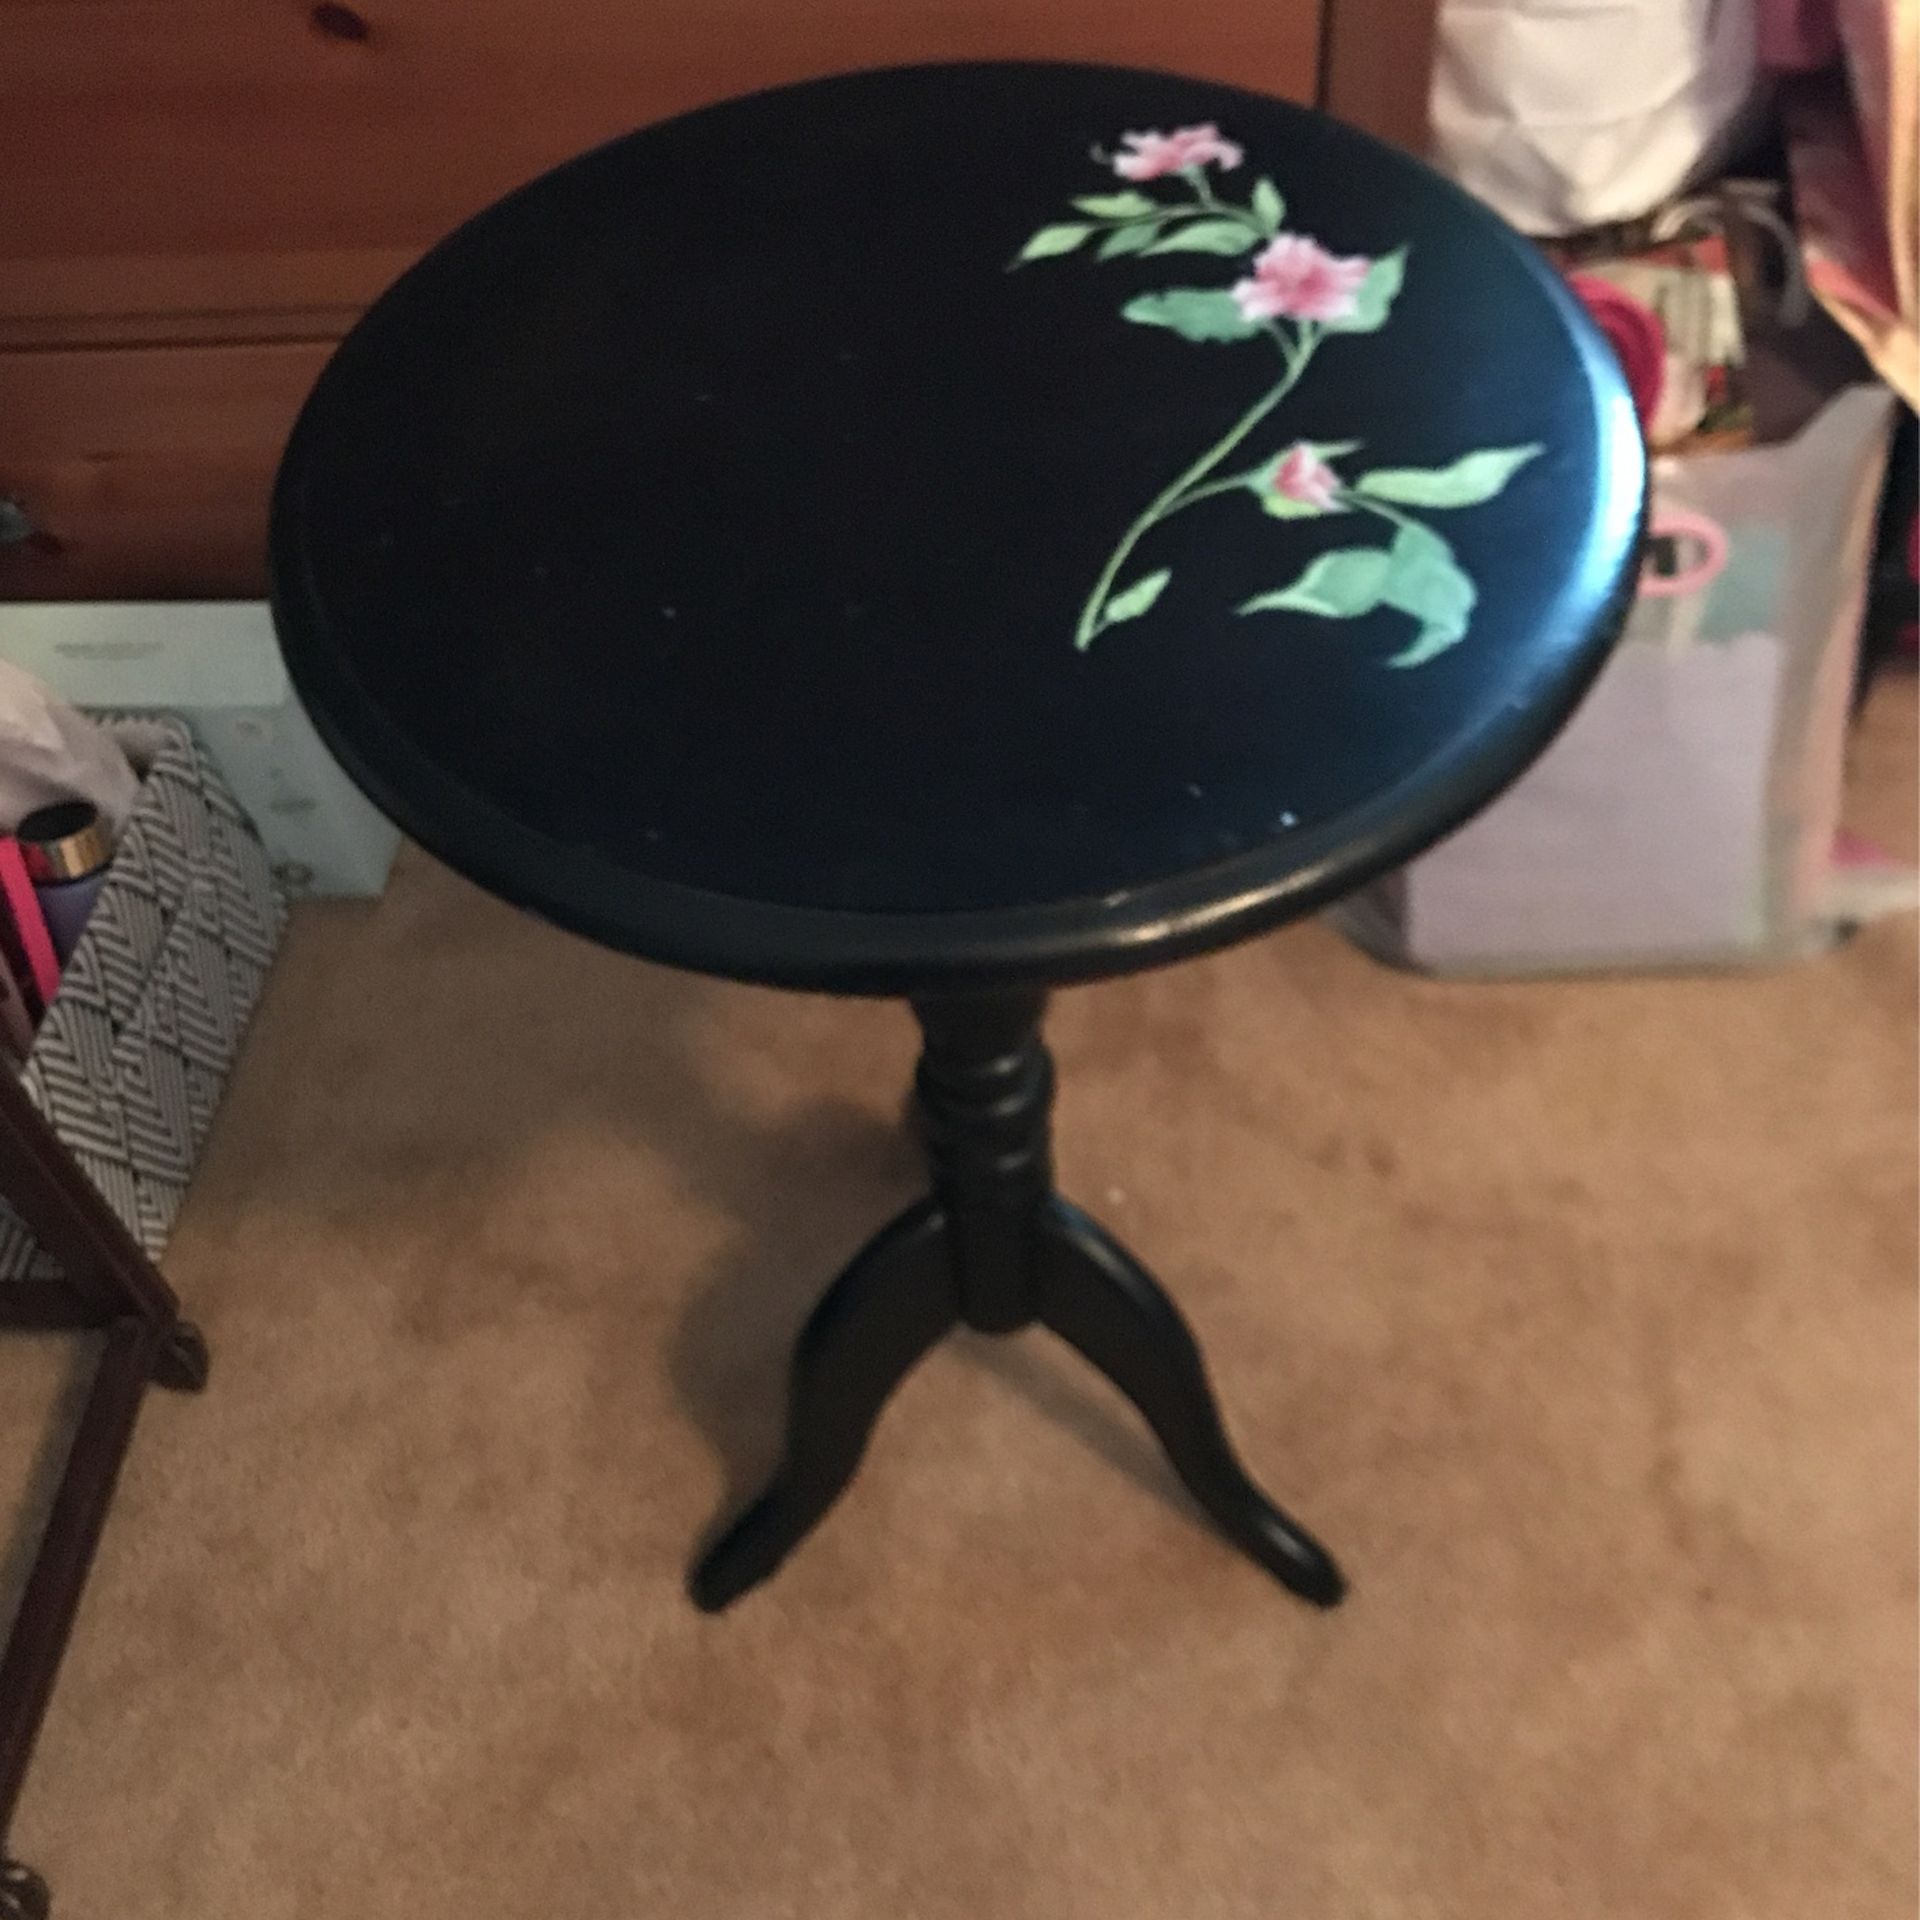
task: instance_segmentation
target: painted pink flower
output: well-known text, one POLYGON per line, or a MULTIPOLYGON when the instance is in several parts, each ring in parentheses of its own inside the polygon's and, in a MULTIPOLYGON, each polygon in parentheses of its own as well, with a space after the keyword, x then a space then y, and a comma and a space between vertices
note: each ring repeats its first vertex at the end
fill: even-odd
POLYGON ((1356 308, 1358 291, 1372 263, 1366 256, 1336 257, 1304 234, 1281 233, 1255 258, 1251 277, 1238 282, 1230 289, 1242 315, 1249 321, 1281 317, 1328 322, 1349 316, 1356 308))
POLYGON ((1131 132, 1122 136, 1123 151, 1112 158, 1114 173, 1131 181, 1142 182, 1215 163, 1225 171, 1237 167, 1243 159, 1242 147, 1222 137, 1214 124, 1206 123, 1169 132, 1131 132))
POLYGON ((1324 512, 1335 508, 1341 483, 1334 469, 1321 458, 1310 443, 1300 442, 1288 449, 1279 459, 1272 477, 1273 490, 1289 499, 1324 512))

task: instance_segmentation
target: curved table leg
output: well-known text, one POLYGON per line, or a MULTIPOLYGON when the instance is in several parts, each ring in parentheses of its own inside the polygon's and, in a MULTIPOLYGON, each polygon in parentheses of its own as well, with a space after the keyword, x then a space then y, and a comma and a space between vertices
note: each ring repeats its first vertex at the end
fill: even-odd
POLYGON ((0 1860, 0 1920, 48 1920, 51 1904, 47 1885, 35 1871, 11 1859, 0 1860))
POLYGON ((688 1581, 691 1598, 705 1611, 718 1611, 768 1577, 844 1491, 859 1463, 877 1417, 897 1384, 930 1347, 957 1324, 958 1306, 943 1211, 930 1199, 906 1211, 867 1245, 818 1302, 799 1336, 792 1363, 784 1458, 767 1488, 702 1556, 688 1581))
POLYGON ((1184 1319, 1154 1279, 1106 1231, 1079 1210, 1056 1198, 1049 1201, 1040 1224, 1039 1319, 1116 1384, 1144 1415, 1185 1487, 1230 1541, 1276 1575, 1292 1592, 1324 1608, 1339 1602, 1346 1581, 1325 1549, 1263 1495, 1241 1466, 1225 1433, 1198 1348, 1184 1319))

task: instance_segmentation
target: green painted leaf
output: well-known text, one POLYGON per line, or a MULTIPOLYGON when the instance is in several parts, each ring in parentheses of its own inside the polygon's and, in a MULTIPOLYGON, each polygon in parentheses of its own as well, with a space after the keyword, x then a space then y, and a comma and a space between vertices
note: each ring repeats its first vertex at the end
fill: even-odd
POLYGON ((1262 177, 1255 184, 1250 201, 1252 213, 1270 237, 1277 232, 1284 216, 1285 203, 1271 179, 1262 177))
POLYGON ((1385 664, 1392 668, 1403 669, 1422 665, 1438 655, 1450 650, 1464 637, 1465 628, 1450 622, 1436 622, 1424 623, 1414 642, 1400 652, 1389 657, 1385 664))
POLYGON ((1375 331, 1384 324, 1404 280, 1407 250, 1404 246, 1375 260, 1357 292, 1355 311, 1344 318, 1322 323, 1328 333, 1361 333, 1375 331))
POLYGON ((1097 250, 1097 259, 1104 260, 1141 252, 1149 246, 1159 230, 1158 221, 1147 221, 1117 228, 1108 234, 1097 250))
POLYGON ((1014 264, 1071 253, 1095 230, 1090 225, 1076 223, 1049 225, 1037 231, 1028 241, 1017 256, 1014 264))
POLYGON ((1359 479, 1354 490, 1386 501, 1431 508, 1452 508, 1480 504, 1498 495, 1512 475, 1543 451, 1539 442, 1519 447, 1482 449, 1469 453, 1445 467, 1433 469, 1406 468, 1377 470, 1359 479))
POLYGON ((1258 242, 1258 235, 1239 222, 1227 219, 1206 219, 1176 228, 1144 251, 1152 254, 1194 252, 1225 256, 1242 254, 1251 250, 1258 242))
POLYGON ((1382 603, 1391 563, 1389 551, 1383 548, 1340 548, 1317 556, 1294 582, 1285 588, 1250 598, 1237 610, 1242 614, 1270 611, 1300 611, 1331 618, 1352 618, 1371 612, 1382 603))
POLYGON ((1425 525, 1407 524, 1397 530, 1390 552, 1391 568, 1381 597, 1388 604, 1417 617, 1466 615, 1472 608, 1476 597, 1473 582, 1457 563, 1449 541, 1425 525))
POLYGON ((1160 204, 1148 196, 1137 192, 1123 192, 1115 194, 1076 197, 1072 203, 1077 210, 1101 219, 1129 219, 1159 211, 1160 204))
POLYGON ((1478 593, 1471 578, 1459 567, 1448 541, 1425 526, 1409 525, 1398 530, 1389 557, 1389 566, 1381 596, 1383 602, 1419 620, 1421 629, 1408 647, 1388 660, 1390 667, 1418 666, 1456 645, 1466 634, 1478 593))
POLYGON ((1472 579, 1460 568, 1447 541, 1422 525, 1400 527, 1390 548, 1343 548, 1319 555, 1289 587, 1247 600, 1238 610, 1243 614, 1267 611, 1300 611, 1331 618, 1357 618, 1385 605, 1416 618, 1420 628, 1413 641, 1386 663, 1397 668, 1420 665, 1455 645, 1465 636, 1477 595, 1472 579))
POLYGON ((1330 508, 1321 508, 1309 502, 1298 500, 1277 490, 1270 484, 1257 490, 1263 511, 1278 519, 1287 520, 1322 517, 1331 512, 1342 512, 1348 509, 1338 505, 1330 508))
POLYGON ((1140 579, 1107 600, 1101 614, 1101 625, 1107 626, 1139 617, 1150 609, 1170 580, 1170 569, 1161 569, 1140 579))
POLYGON ((1178 288, 1136 296, 1121 308, 1122 316, 1133 323, 1167 328, 1193 342, 1226 342, 1250 339, 1261 333, 1260 323, 1244 317, 1228 289, 1178 288))

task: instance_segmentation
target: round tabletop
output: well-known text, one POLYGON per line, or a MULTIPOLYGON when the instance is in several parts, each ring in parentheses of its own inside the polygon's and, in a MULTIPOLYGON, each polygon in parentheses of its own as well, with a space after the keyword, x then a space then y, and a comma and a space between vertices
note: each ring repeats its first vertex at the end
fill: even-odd
POLYGON ((1170 959, 1307 910, 1422 848, 1496 794, 1550 739, 1604 659, 1631 587, 1646 471, 1627 387, 1605 344, 1538 254, 1487 210, 1407 156, 1306 110, 1217 85, 1106 67, 987 63, 863 73, 762 93, 641 130, 534 181, 439 244, 366 314, 323 373, 292 437, 273 503, 274 616, 299 694, 351 775, 414 838, 492 891, 592 937, 662 961, 781 984, 884 993, 1072 980, 1170 959))

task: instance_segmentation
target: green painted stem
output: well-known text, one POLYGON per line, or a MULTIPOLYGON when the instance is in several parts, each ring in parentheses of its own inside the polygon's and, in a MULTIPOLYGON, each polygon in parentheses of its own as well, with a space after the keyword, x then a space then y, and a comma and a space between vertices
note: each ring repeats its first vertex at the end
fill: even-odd
POLYGON ((1271 236, 1251 210, 1220 199, 1213 190, 1203 171, 1189 168, 1181 175, 1193 185, 1201 211, 1212 217, 1230 219, 1245 227, 1257 240, 1265 240, 1271 236))
POLYGON ((1351 490, 1342 489, 1338 497, 1347 506, 1373 513, 1398 527, 1425 530, 1424 525, 1407 514, 1385 503, 1351 490))
POLYGON ((1276 328, 1274 337, 1287 361, 1282 378, 1236 422, 1233 427, 1160 494, 1127 529, 1106 564, 1084 606, 1076 629, 1075 646, 1080 651, 1088 649, 1103 629, 1106 604, 1120 572, 1145 534, 1162 520, 1200 496, 1196 490, 1228 455, 1239 448, 1296 385, 1311 357, 1318 340, 1311 327, 1303 326, 1296 345, 1291 349, 1276 328))
POLYGON ((1197 190, 1193 202, 1154 201, 1154 212, 1123 215, 1092 216, 1076 208, 1072 215, 1073 221, 1100 230, 1112 230, 1151 222, 1157 226, 1178 220, 1201 218, 1226 218, 1238 222, 1258 238, 1268 238, 1267 231, 1250 211, 1218 199, 1204 178, 1188 170, 1180 176, 1197 190))
POLYGON ((1256 466, 1206 483, 1187 492, 1169 508, 1163 518, 1167 518, 1202 500, 1251 489, 1258 478, 1262 468, 1256 466))

